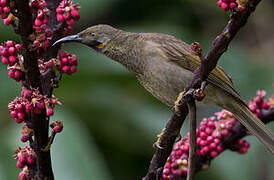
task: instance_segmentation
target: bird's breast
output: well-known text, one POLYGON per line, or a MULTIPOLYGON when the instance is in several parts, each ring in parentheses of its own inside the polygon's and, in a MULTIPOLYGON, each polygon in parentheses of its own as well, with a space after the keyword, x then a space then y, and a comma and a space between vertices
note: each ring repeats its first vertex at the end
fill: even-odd
POLYGON ((152 58, 147 60, 146 68, 144 72, 136 77, 144 87, 147 90, 154 96, 164 103, 170 106, 173 106, 176 99, 179 93, 183 91, 184 89, 192 79, 194 74, 190 71, 183 68, 170 61, 167 61, 160 57, 156 58, 152 58))

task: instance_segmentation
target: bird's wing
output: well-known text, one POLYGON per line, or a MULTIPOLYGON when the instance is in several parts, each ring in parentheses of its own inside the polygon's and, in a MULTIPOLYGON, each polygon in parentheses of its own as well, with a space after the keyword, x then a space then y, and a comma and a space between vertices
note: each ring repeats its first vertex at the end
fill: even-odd
MULTIPOLYGON (((190 45, 187 44, 171 36, 163 34, 159 34, 155 36, 150 36, 149 40, 156 44, 158 48, 160 48, 167 60, 177 63, 180 66, 189 70, 193 72, 200 67, 200 57, 196 56, 191 53, 190 45)), ((217 66, 210 74, 207 79, 208 82, 224 90, 230 94, 238 98, 239 99, 241 99, 240 96, 237 91, 233 88, 233 84, 231 79, 224 71, 221 67, 217 66)))

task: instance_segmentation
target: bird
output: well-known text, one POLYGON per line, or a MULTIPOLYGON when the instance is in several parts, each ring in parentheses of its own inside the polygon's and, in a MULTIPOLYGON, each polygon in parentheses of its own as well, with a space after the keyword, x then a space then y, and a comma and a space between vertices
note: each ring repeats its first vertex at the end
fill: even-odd
MULTIPOLYGON (((172 107, 178 96, 189 84, 194 77, 194 73, 200 65, 200 57, 192 53, 190 45, 170 35, 158 33, 141 33, 127 32, 113 27, 109 25, 100 24, 89 27, 75 35, 70 35, 62 38, 53 43, 52 47, 57 47, 66 42, 77 42, 87 46, 99 53, 104 55, 126 67, 129 71, 135 75, 137 79, 144 88, 163 103, 172 107)), ((251 113, 247 105, 241 98, 238 92, 234 89, 233 84, 231 79, 219 65, 210 73, 206 81, 207 85, 204 91, 206 95, 202 103, 217 106, 232 112, 238 121, 246 127, 266 148, 272 154, 274 154, 274 136, 270 129, 256 117, 251 113)))

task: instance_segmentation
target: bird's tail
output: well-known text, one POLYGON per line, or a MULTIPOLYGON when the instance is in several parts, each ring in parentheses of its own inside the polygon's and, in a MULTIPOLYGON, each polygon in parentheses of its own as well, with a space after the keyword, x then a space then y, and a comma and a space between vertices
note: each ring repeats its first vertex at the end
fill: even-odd
POLYGON ((227 108, 227 110, 231 111, 237 119, 242 124, 254 135, 258 138, 258 139, 266 148, 273 156, 274 154, 274 136, 270 129, 267 127, 266 127, 264 123, 260 121, 257 117, 255 117, 245 104, 242 103, 244 102, 236 102, 238 103, 233 103, 233 107, 227 108))

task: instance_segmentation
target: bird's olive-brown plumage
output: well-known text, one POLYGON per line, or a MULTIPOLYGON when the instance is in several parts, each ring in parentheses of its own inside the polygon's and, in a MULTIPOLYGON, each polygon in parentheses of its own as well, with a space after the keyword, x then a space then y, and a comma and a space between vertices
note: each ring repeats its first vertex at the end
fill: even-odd
MULTIPOLYGON (((132 33, 119 30, 107 25, 99 25, 88 28, 76 35, 63 38, 57 41, 54 45, 69 41, 76 41, 84 44, 118 62, 125 66, 128 70, 135 74, 140 83, 153 95, 167 105, 173 106, 178 94, 183 91, 192 79, 194 75, 194 71, 200 66, 200 62, 199 57, 192 54, 189 45, 180 40, 170 35, 154 33, 132 33)), ((250 112, 246 105, 241 99, 239 95, 234 89, 231 80, 221 68, 217 66, 211 73, 207 79, 208 85, 205 91, 207 97, 201 102, 208 104, 213 104, 231 111, 243 125, 255 135, 267 148, 274 155, 274 137, 271 131, 258 119, 250 112)))

